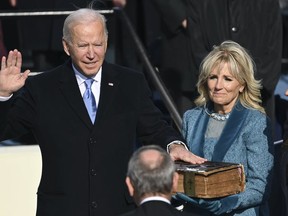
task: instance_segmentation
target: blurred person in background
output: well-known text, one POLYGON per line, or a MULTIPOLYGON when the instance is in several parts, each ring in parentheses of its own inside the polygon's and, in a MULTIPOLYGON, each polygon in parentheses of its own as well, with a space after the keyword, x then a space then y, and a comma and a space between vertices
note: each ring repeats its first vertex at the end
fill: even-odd
POLYGON ((181 113, 193 106, 192 102, 197 94, 196 85, 199 72, 199 66, 203 59, 213 48, 213 46, 221 43, 226 40, 232 40, 238 43, 249 51, 256 64, 256 79, 262 80, 263 88, 261 91, 263 105, 269 117, 274 121, 274 90, 279 78, 281 71, 282 41, 282 30, 281 13, 278 1, 272 0, 243 0, 239 1, 229 0, 186 0, 151 0, 158 11, 162 20, 162 42, 161 63, 159 69, 161 74, 174 95, 175 100, 181 113))

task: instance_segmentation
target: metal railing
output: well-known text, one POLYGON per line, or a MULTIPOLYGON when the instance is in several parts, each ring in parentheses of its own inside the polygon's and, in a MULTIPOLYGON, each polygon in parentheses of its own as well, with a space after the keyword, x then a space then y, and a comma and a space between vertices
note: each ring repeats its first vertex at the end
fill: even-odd
MULTIPOLYGON (((21 11, 23 12, 19 11, 21 12, 0 12, 0 18, 9 18, 24 17, 41 16, 57 16, 61 15, 64 16, 68 15, 74 11, 21 11)), ((113 14, 114 12, 114 10, 100 10, 98 11, 102 14, 113 14)))
POLYGON ((135 44, 138 52, 146 69, 148 74, 152 81, 155 87, 159 92, 163 101, 173 120, 179 131, 181 130, 182 120, 178 110, 177 109, 175 104, 170 94, 158 73, 148 57, 147 53, 132 24, 130 20, 126 14, 124 10, 116 8, 115 9, 115 14, 120 16, 122 19, 132 37, 135 44))

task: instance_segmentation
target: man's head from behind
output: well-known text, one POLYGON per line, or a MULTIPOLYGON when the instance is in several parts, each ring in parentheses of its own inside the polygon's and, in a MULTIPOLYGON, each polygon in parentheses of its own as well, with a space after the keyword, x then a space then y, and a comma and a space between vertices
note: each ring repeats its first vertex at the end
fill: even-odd
POLYGON ((175 166, 169 154, 165 150, 158 146, 154 145, 150 145, 148 146, 144 146, 135 151, 130 160, 128 166, 126 181, 130 194, 134 198, 136 203, 139 204, 145 198, 153 196, 160 196, 165 198, 170 199, 173 189, 177 187, 178 179, 178 175, 175 171, 175 166))

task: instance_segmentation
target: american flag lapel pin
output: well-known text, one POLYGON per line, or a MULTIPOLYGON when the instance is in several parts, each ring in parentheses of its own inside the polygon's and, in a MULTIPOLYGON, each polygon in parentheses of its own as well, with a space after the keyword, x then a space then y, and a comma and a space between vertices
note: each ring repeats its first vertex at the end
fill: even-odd
POLYGON ((114 83, 109 82, 108 85, 110 86, 114 86, 114 83))

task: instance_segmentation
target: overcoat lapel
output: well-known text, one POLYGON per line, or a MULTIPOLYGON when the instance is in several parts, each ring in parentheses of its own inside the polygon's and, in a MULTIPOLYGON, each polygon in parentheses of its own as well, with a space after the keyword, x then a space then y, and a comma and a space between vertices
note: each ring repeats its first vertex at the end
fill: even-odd
POLYGON ((204 137, 206 130, 209 118, 209 116, 204 113, 204 109, 203 109, 200 114, 197 120, 196 121, 195 125, 199 125, 197 126, 197 130, 195 130, 192 132, 192 136, 191 138, 193 141, 191 146, 189 146, 191 151, 195 154, 199 156, 204 157, 203 149, 204 141, 204 137))
POLYGON ((90 119, 81 95, 77 82, 74 72, 72 68, 72 64, 71 61, 67 61, 64 65, 59 72, 59 80, 60 92, 63 94, 64 98, 70 106, 72 111, 85 123, 87 127, 91 128, 93 125, 90 119))
POLYGON ((245 108, 242 106, 240 102, 237 102, 236 107, 235 105, 228 120, 218 141, 215 146, 214 151, 212 158, 212 161, 222 161, 227 152, 231 145, 239 134, 241 129, 243 127, 249 111, 245 108))
MULTIPOLYGON (((222 161, 227 152, 231 145, 239 134, 241 129, 242 128, 249 111, 242 106, 240 102, 237 102, 233 109, 229 118, 215 146, 213 155, 211 161, 222 161)), ((207 128, 209 117, 203 109, 200 113, 198 118, 196 121, 195 125, 197 125, 197 130, 192 131, 192 136, 191 138, 192 142, 189 147, 192 152, 197 155, 204 157, 203 149, 205 140, 205 135, 207 128)), ((207 108, 209 112, 213 111, 210 103, 207 108)))
POLYGON ((113 100, 115 97, 116 92, 119 87, 119 81, 115 78, 117 78, 117 72, 113 70, 113 69, 110 65, 105 62, 104 63, 102 69, 102 76, 101 85, 100 96, 97 111, 96 119, 95 123, 95 127, 100 124, 100 122, 105 120, 105 116, 108 114, 110 109, 117 105, 113 104, 113 100))

